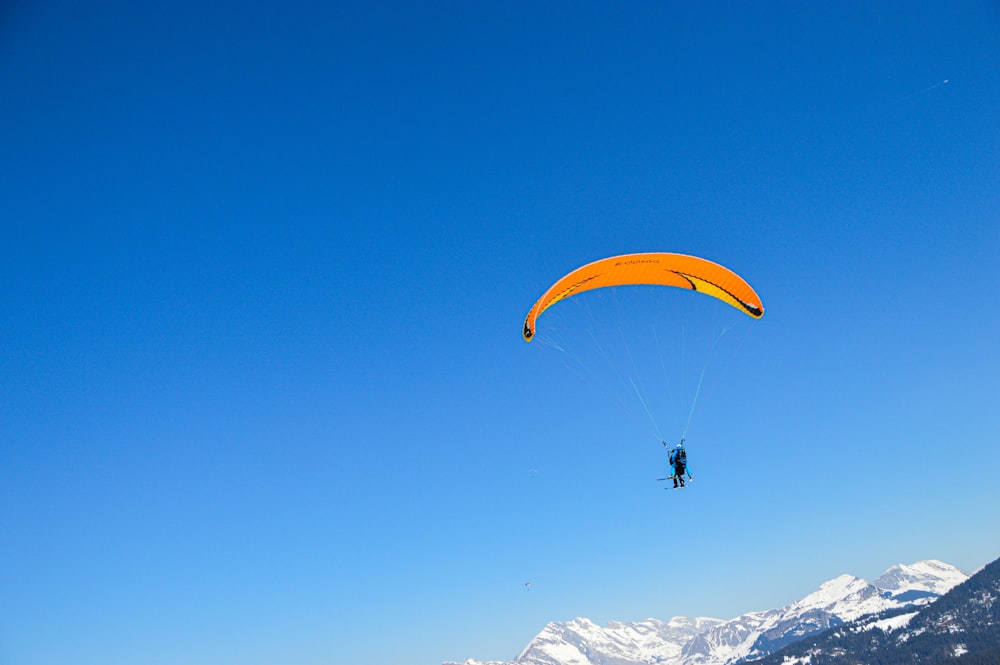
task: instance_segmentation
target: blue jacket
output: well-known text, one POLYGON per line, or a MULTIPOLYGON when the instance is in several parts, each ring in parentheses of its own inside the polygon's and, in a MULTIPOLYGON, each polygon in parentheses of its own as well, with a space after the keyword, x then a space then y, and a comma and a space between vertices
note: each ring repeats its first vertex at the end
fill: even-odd
POLYGON ((676 448, 670 451, 669 461, 670 465, 676 468, 678 464, 683 464, 684 468, 682 472, 687 472, 690 476, 690 469, 686 461, 686 450, 683 448, 676 448), (684 451, 683 461, 677 460, 677 455, 679 451, 684 451))

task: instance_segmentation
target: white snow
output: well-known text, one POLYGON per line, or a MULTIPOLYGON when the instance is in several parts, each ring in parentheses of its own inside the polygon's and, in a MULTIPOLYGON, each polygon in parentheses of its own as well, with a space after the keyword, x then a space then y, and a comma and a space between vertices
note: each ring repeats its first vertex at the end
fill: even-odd
POLYGON ((908 613, 870 623, 865 625, 862 630, 878 629, 886 633, 897 630, 907 625, 910 621, 918 612, 914 612, 908 613))
MULTIPOLYGON (((768 640, 784 639, 894 608, 924 605, 968 578, 968 574, 940 561, 930 560, 893 566, 872 583, 851 575, 842 575, 824 583, 813 593, 780 609, 748 613, 727 621, 703 617, 673 617, 667 623, 653 618, 633 623, 611 622, 602 627, 585 618, 550 623, 509 663, 483 663, 470 659, 464 665, 595 665, 600 662, 622 665, 729 665, 752 654, 760 655, 758 640, 765 634, 768 640), (926 593, 929 597, 906 601, 899 597, 912 591, 926 593)), ((918 612, 913 612, 866 624, 865 630, 879 629, 887 633, 902 630, 918 612)), ((811 656, 794 660, 800 665, 809 663, 811 656)), ((911 635, 904 630, 899 637, 903 639, 911 635)))
POLYGON ((937 560, 925 560, 910 565, 900 564, 892 567, 873 582, 873 586, 890 591, 896 596, 907 591, 922 591, 942 595, 952 588, 968 579, 969 574, 955 567, 937 560))
POLYGON ((818 609, 826 611, 845 621, 849 621, 864 615, 881 611, 897 604, 882 597, 878 590, 863 579, 850 575, 842 575, 821 585, 820 589, 787 607, 788 612, 803 613, 810 610, 818 609))

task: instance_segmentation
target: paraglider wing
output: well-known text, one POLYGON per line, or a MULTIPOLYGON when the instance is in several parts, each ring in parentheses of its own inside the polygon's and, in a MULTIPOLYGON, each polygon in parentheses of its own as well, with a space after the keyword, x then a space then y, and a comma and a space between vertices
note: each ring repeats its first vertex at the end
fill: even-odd
POLYGON ((718 264, 698 257, 671 253, 640 253, 611 257, 596 261, 576 269, 560 279, 548 289, 530 310, 524 322, 523 335, 527 342, 535 336, 537 318, 550 306, 573 295, 598 288, 627 285, 655 285, 672 286, 701 292, 721 300, 754 318, 763 316, 763 304, 753 288, 737 274, 718 264))

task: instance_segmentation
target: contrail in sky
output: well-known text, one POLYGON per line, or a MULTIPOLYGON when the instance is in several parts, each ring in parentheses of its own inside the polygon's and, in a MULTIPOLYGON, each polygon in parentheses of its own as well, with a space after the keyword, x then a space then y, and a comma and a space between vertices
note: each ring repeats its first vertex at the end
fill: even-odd
POLYGON ((925 94, 939 87, 948 83, 949 81, 947 78, 939 82, 921 90, 906 96, 900 99, 899 101, 905 101, 913 98, 917 96, 925 94))

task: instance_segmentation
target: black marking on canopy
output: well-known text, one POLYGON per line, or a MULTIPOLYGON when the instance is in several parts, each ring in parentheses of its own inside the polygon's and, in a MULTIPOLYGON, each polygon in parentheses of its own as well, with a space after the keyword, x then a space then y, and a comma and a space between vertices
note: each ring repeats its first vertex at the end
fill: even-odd
MULTIPOLYGON (((552 304, 567 297, 583 285, 592 280, 601 277, 601 273, 586 278, 572 285, 565 289, 556 296, 548 300, 540 309, 542 311, 552 304)), ((523 335, 526 340, 530 341, 534 335, 534 331, 529 324, 532 315, 530 311, 528 317, 526 317, 523 330, 523 335)), ((534 316, 539 316, 541 312, 534 316)))

